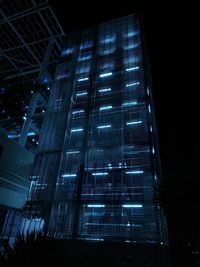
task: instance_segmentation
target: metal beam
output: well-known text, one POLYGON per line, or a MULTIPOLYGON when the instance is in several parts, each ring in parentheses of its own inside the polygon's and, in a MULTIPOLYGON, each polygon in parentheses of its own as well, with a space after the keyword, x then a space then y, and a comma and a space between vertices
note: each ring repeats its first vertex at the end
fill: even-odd
POLYGON ((50 42, 49 43, 45 54, 43 59, 42 66, 40 70, 40 72, 38 76, 39 81, 40 80, 43 80, 45 73, 47 73, 47 68, 49 63, 49 59, 53 48, 54 42, 56 40, 52 39, 48 41, 50 42))
MULTIPOLYGON (((47 38, 43 38, 43 39, 32 42, 27 42, 27 45, 31 46, 37 44, 47 41, 48 41, 53 38, 60 38, 64 36, 60 34, 61 35, 53 35, 47 38)), ((6 49, 1 49, 5 52, 7 52, 15 50, 20 48, 24 48, 26 46, 22 45, 20 45, 18 46, 13 47, 6 49)))
MULTIPOLYGON (((50 35, 53 36, 53 34, 51 30, 48 26, 46 22, 40 12, 38 12, 39 16, 46 27, 50 35)), ((61 50, 61 48, 57 41, 55 40, 56 43, 59 49, 61 50)))
POLYGON ((11 28, 15 34, 16 34, 19 39, 23 44, 32 56, 41 67, 41 63, 35 55, 30 48, 26 43, 22 37, 18 32, 13 25, 6 16, 2 10, 0 10, 0 14, 5 18, 3 19, 6 19, 8 24, 11 28))
POLYGON ((3 79, 3 80, 7 80, 11 79, 15 77, 23 76, 28 74, 35 73, 40 71, 40 69, 35 69, 33 70, 32 70, 20 73, 12 75, 9 76, 3 79))
POLYGON ((0 24, 8 23, 7 22, 7 18, 10 22, 11 21, 18 19, 19 19, 26 16, 31 15, 38 12, 38 10, 42 10, 47 9, 48 6, 44 6, 46 4, 41 4, 43 5, 38 5, 38 6, 27 10, 16 14, 12 16, 7 17, 2 20, 0 20, 0 24), (43 6, 45 7, 38 8, 39 6, 43 6))

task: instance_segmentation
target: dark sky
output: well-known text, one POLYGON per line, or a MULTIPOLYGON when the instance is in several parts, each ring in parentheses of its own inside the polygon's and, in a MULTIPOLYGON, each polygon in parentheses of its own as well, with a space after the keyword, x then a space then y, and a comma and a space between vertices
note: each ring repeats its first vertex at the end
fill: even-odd
POLYGON ((175 172, 192 161, 194 156, 194 148, 192 118, 192 101, 191 86, 188 77, 189 47, 192 40, 191 27, 190 19, 187 14, 191 12, 187 2, 175 5, 169 1, 159 4, 154 1, 145 1, 152 4, 146 4, 142 1, 117 1, 113 2, 107 1, 103 2, 94 0, 92 4, 83 0, 81 3, 70 1, 70 7, 65 7, 62 0, 52 0, 50 3, 58 18, 63 28, 68 32, 76 30, 137 12, 141 12, 143 16, 147 46, 149 55, 153 86, 160 147, 162 167, 164 174, 169 174, 175 172))

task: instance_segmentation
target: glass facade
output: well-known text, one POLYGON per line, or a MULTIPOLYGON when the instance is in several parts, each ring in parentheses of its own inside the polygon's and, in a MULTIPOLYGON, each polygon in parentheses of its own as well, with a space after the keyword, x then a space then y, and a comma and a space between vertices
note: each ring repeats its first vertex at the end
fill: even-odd
POLYGON ((160 177, 159 158, 150 81, 140 21, 137 15, 125 17, 71 34, 67 38, 65 47, 61 55, 61 61, 57 68, 56 78, 51 94, 39 145, 33 173, 31 187, 27 204, 27 214, 31 217, 36 217, 44 219, 44 229, 54 233, 57 238, 71 238, 102 241, 107 240, 141 243, 167 244, 165 219, 153 201, 155 181, 160 177))

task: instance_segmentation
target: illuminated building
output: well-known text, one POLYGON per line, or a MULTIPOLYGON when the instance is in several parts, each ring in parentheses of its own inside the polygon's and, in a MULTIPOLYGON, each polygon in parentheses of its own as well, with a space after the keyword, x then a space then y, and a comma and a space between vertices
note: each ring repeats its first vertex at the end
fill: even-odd
MULTIPOLYGON (((78 239, 98 241, 116 241, 140 244, 167 244, 166 226, 165 219, 158 207, 154 202, 154 185, 160 178, 160 166, 150 78, 148 63, 140 18, 136 15, 132 15, 69 34, 66 40, 57 69, 48 104, 37 150, 25 214, 29 221, 23 225, 27 231, 27 225, 30 221, 35 222, 35 228, 54 233, 55 237, 63 239, 78 239)), ((34 229, 33 222, 30 229, 34 229)))
POLYGON ((155 183, 160 177, 159 157, 150 79, 147 58, 140 19, 136 15, 125 17, 76 32, 68 35, 56 73, 54 85, 52 89, 36 157, 29 203, 32 207, 31 214, 43 218, 45 223, 44 229, 55 234, 59 238, 94 240, 115 240, 128 242, 162 244, 167 243, 165 219, 161 214, 158 207, 153 200, 155 183))

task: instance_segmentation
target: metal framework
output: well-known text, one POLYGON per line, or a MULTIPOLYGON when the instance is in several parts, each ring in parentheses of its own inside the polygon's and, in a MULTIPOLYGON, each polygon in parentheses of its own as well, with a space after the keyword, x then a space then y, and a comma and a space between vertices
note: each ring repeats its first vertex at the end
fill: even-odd
POLYGON ((39 75, 45 54, 47 50, 50 40, 53 40, 53 48, 47 68, 49 74, 54 73, 55 69, 55 64, 60 53, 63 41, 65 35, 52 9, 48 4, 48 0, 31 0, 27 1, 23 0, 2 0, 0 3, 0 80, 5 82, 14 78, 19 77, 23 79, 23 81, 28 81, 36 79, 39 75))

